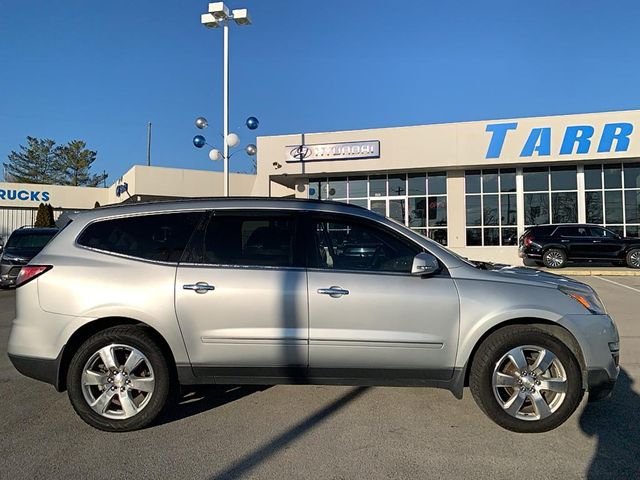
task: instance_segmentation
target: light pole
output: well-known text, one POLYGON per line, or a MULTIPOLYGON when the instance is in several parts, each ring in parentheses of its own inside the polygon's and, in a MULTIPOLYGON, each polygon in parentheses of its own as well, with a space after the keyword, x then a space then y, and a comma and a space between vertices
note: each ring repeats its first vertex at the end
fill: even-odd
POLYGON ((224 161, 223 169, 224 175, 223 188, 224 196, 229 196, 229 117, 229 48, 228 44, 229 26, 229 20, 233 20, 239 26, 247 25, 251 24, 247 9, 235 9, 230 12, 224 2, 209 3, 207 13, 201 15, 201 23, 208 28, 216 28, 223 27, 223 132, 223 152, 222 156, 224 161))

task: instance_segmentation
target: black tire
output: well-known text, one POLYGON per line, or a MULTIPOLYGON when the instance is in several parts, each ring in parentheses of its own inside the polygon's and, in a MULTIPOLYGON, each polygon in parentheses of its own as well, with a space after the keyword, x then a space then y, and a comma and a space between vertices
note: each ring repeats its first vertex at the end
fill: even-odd
MULTIPOLYGON (((507 430, 523 433, 539 433, 554 429, 567 420, 574 412, 580 403, 584 393, 580 366, 572 352, 559 340, 543 330, 532 326, 516 325, 502 328, 489 336, 479 347, 474 357, 469 379, 470 389, 476 402, 483 412, 497 424, 507 430), (535 420, 520 419, 508 413, 498 401, 492 381, 495 366, 511 349, 532 345, 542 347, 555 355, 564 368, 566 375, 566 393, 564 399, 549 416, 535 420)), ((512 394, 518 393, 516 388, 512 394)), ((524 408, 530 405, 525 403, 524 408)))
POLYGON ((563 250, 552 248, 550 248, 543 253, 542 260, 543 264, 548 268, 561 268, 565 267, 567 258, 566 254, 563 250))
MULTIPOLYGON (((71 360, 68 371, 67 382, 68 396, 75 411, 86 423, 100 430, 112 432, 123 432, 137 430, 148 426, 157 418, 169 400, 172 383, 172 377, 170 367, 165 356, 156 341, 143 328, 129 325, 109 328, 92 336, 83 343, 71 360), (123 345, 133 347, 143 354, 149 362, 153 372, 154 384, 152 393, 142 409, 139 412, 128 418, 119 419, 107 418, 96 412, 90 406, 83 392, 82 375, 87 362, 102 348, 112 344, 123 345)), ((133 390, 137 394, 145 394, 133 390)))
POLYGON ((626 265, 630 268, 640 268, 640 249, 632 249, 627 253, 626 258, 626 265))

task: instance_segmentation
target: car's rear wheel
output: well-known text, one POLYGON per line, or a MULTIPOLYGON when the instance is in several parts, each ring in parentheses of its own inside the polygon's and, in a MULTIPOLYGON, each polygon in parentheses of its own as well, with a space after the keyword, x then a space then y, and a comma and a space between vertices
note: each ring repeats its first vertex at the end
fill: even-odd
POLYGON ((565 266, 566 262, 566 253, 559 249, 553 249, 553 248, 544 252, 542 259, 545 266, 549 268, 561 268, 565 266))
POLYGON ((168 364, 159 346, 142 328, 131 326, 118 326, 100 332, 92 336, 81 346, 70 362, 67 381, 68 395, 75 410, 84 421, 95 428, 107 431, 129 431, 143 428, 154 421, 165 405, 169 396, 171 376, 168 364))
POLYGON ((470 376, 470 387, 476 403, 495 423, 511 431, 526 433, 544 432, 559 427, 575 410, 583 397, 582 379, 580 367, 572 352, 558 339, 536 327, 515 325, 503 328, 495 332, 481 344, 474 358, 470 376))
POLYGON ((640 268, 640 249, 632 249, 627 253, 626 258, 626 263, 628 267, 633 268, 640 268))

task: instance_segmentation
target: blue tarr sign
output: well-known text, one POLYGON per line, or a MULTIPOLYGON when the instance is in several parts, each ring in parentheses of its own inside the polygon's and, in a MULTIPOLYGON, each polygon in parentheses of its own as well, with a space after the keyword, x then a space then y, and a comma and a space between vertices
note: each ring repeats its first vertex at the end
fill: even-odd
MULTIPOLYGON (((575 125, 566 127, 558 155, 587 154, 591 152, 595 128, 589 125, 575 125)), ((597 147, 597 153, 611 152, 612 148, 617 152, 623 152, 628 150, 633 127, 632 123, 619 122, 605 124, 603 128, 597 147)), ((537 127, 531 129, 519 156, 528 157, 535 155, 539 157, 552 155, 551 144, 552 131, 550 127, 537 127)), ((488 124, 485 131, 491 133, 491 138, 485 158, 490 159, 499 158, 504 144, 509 132, 518 128, 518 122, 488 124)))
POLYGON ((50 196, 49 192, 45 191, 18 190, 14 189, 0 189, 0 200, 21 201, 47 202, 50 200, 50 196))

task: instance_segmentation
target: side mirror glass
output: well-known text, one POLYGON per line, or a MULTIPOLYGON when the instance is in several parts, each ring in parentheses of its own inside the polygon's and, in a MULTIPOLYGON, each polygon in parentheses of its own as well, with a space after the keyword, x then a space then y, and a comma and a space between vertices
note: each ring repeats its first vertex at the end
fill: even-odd
POLYGON ((411 274, 418 276, 434 274, 440 270, 440 265, 436 257, 428 253, 422 253, 418 254, 414 257, 412 267, 411 274))

